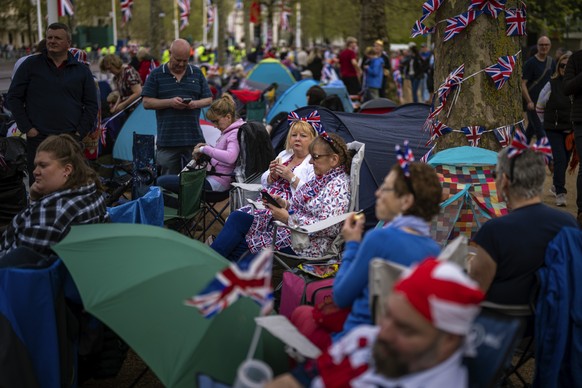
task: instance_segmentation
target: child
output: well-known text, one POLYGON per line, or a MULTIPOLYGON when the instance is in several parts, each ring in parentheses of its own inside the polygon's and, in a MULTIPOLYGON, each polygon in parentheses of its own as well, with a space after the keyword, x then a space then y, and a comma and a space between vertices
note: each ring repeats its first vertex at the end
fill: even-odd
POLYGON ((382 85, 384 61, 379 55, 377 55, 373 47, 368 47, 365 53, 367 60, 364 66, 365 76, 364 87, 366 91, 365 96, 365 100, 369 100, 379 98, 379 91, 382 85))

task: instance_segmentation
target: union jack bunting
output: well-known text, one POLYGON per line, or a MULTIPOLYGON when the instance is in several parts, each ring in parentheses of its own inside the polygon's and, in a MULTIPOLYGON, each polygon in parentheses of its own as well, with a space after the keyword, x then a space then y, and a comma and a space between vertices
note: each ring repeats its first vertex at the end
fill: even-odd
MULTIPOLYGON (((464 64, 463 64, 449 74, 441 86, 438 87, 436 98, 438 104, 435 109, 434 104, 431 107, 429 115, 427 121, 432 119, 438 115, 444 108, 444 106, 451 91, 463 82, 464 72, 464 64)), ((426 122, 425 127, 426 129, 426 122)))
POLYGON ((507 26, 506 33, 507 36, 518 36, 527 35, 526 30, 526 6, 522 1, 522 5, 520 8, 510 9, 505 9, 506 25, 507 26))
POLYGON ((176 0, 180 11, 180 19, 181 23, 180 27, 180 31, 184 30, 189 24, 190 8, 191 3, 190 0, 176 0))
POLYGON ((433 153, 436 146, 435 144, 420 160, 420 161, 424 163, 428 163, 428 161, 431 157, 433 153))
POLYGON ((405 177, 410 177, 410 172, 409 167, 410 163, 414 162, 415 159, 411 149, 409 147, 409 143, 406 139, 403 144, 403 150, 400 145, 396 144, 395 147, 397 161, 403 171, 405 177))
POLYGON ((428 28, 419 20, 418 19, 412 29, 411 35, 411 39, 420 35, 424 36, 435 33, 435 27, 428 28))
POLYGON ((71 0, 58 0, 58 16, 61 17, 67 15, 72 16, 74 13, 74 8, 73 1, 71 0))
POLYGON ((424 3, 422 7, 422 11, 423 15, 420 19, 421 23, 423 21, 433 13, 436 12, 443 2, 445 0, 429 0, 424 3))
POLYGON ((486 14, 494 18, 497 18, 500 12, 504 10, 505 6, 507 0, 472 0, 468 10, 482 10, 486 14))
POLYGON ((122 20, 123 24, 127 23, 132 17, 132 12, 133 0, 120 0, 120 5, 122 17, 122 20))
POLYGON ((496 137, 502 147, 506 147, 511 143, 512 135, 512 125, 508 125, 503 127, 497 128, 494 132, 496 137))
POLYGON ((183 302, 188 306, 197 308, 205 318, 210 318, 219 313, 237 301, 241 296, 248 296, 260 305, 263 314, 268 313, 272 307, 273 297, 273 292, 271 284, 272 249, 265 249, 252 259, 239 261, 238 265, 234 262, 228 267, 217 273, 214 279, 198 294, 183 302))
POLYGON ((480 126, 470 126, 468 127, 463 127, 461 128, 463 132, 464 132, 469 143, 471 147, 477 147, 479 144, 480 138, 485 129, 484 127, 480 126))
POLYGON ((430 143, 435 141, 437 138, 442 136, 448 133, 452 132, 452 129, 441 122, 437 119, 436 119, 431 122, 430 129, 430 135, 431 135, 430 139, 427 143, 426 145, 430 144, 430 143))
POLYGON ((445 33, 443 41, 448 41, 461 32, 471 23, 484 12, 480 10, 471 10, 473 11, 468 11, 452 18, 446 19, 447 26, 445 28, 445 33))
POLYGON ((503 56, 498 59, 497 63, 486 68, 483 70, 493 79, 496 89, 499 90, 503 87, 512 74, 514 67, 516 63, 516 56, 503 56))

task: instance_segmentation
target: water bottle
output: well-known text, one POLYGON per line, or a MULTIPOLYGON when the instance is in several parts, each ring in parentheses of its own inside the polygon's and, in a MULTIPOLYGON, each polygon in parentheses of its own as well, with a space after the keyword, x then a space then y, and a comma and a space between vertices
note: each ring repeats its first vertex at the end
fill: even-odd
POLYGON ((298 228, 299 226, 296 215, 294 210, 289 210, 288 224, 289 226, 294 228, 298 228))

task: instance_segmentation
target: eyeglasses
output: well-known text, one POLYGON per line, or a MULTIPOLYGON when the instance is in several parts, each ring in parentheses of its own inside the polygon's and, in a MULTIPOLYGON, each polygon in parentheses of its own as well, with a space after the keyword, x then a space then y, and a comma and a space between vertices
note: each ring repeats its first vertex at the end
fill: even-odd
POLYGON ((560 65, 559 63, 559 68, 562 69, 566 67, 568 65, 565 63, 561 63, 560 65))
POLYGON ((538 44, 538 46, 545 46, 543 47, 548 46, 552 45, 550 44, 545 44, 541 43, 543 44, 538 44))
POLYGON ((312 159, 315 160, 319 160, 321 157, 333 155, 334 154, 311 154, 312 159))

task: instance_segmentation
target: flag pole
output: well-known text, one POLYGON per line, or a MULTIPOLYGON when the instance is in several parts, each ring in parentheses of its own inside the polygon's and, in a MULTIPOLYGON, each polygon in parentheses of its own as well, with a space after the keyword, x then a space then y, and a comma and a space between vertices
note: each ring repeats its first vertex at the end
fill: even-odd
POLYGON ((296 35, 296 41, 295 45, 297 49, 301 48, 301 39, 302 41, 301 32, 301 3, 297 1, 296 8, 296 32, 295 37, 296 35))
POLYGON ((112 22, 113 42, 114 45, 117 45, 117 38, 118 40, 117 33, 116 13, 115 2, 118 0, 111 0, 112 12, 111 11, 112 22))
POLYGON ((212 5, 214 8, 213 32, 213 50, 217 50, 218 48, 218 36, 219 30, 218 32, 219 22, 219 16, 218 12, 219 12, 217 5, 212 5))
POLYGON ((37 10, 37 15, 38 35, 38 41, 40 42, 43 38, 43 30, 42 21, 41 4, 41 0, 36 0, 37 10))
POLYGON ((178 16, 178 12, 177 1, 179 0, 175 0, 173 1, 174 13, 174 21, 173 19, 174 27, 174 33, 175 37, 173 38, 178 39, 179 37, 179 26, 178 28, 179 21, 178 16))
POLYGON ((208 22, 207 17, 207 0, 202 0, 203 24, 202 22, 203 32, 203 45, 206 46, 207 44, 207 26, 208 22))
POLYGON ((50 26, 50 24, 58 22, 58 4, 57 0, 47 0, 47 16, 48 20, 47 22, 50 26))

